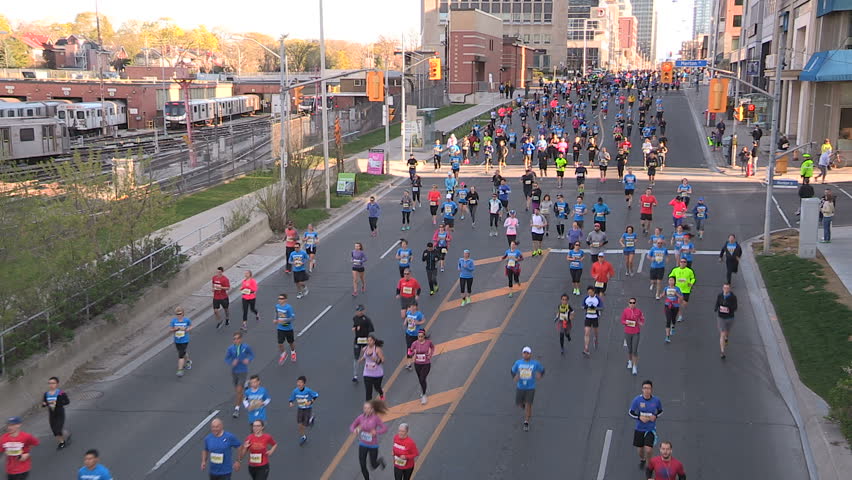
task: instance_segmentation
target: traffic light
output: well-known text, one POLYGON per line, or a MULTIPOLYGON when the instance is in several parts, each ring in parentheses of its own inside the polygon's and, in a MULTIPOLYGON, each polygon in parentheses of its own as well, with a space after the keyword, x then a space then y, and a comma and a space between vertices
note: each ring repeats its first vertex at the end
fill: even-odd
POLYGON ((366 91, 369 102, 384 102, 384 73, 380 71, 371 71, 367 72, 366 81, 366 91))
MULTIPOLYGON (((301 104, 302 100, 302 92, 304 88, 303 86, 293 88, 292 103, 297 106, 301 104)), ((292 108, 292 104, 291 106, 288 106, 288 108, 292 108)))
POLYGON ((727 110, 727 97, 729 80, 725 78, 713 78, 710 80, 708 100, 708 111, 711 113, 725 113, 727 110))
POLYGON ((749 118, 753 120, 755 119, 756 111, 756 106, 753 104, 748 104, 746 108, 748 118, 749 118))
POLYGON ((673 83, 673 72, 674 64, 671 62, 663 62, 660 67, 661 73, 661 77, 660 82, 665 84, 669 84, 673 83))
POLYGON ((428 80, 442 80, 441 61, 439 57, 429 58, 429 73, 428 80))
POLYGON ((734 116, 737 121, 742 122, 744 121, 745 117, 745 108, 743 105, 739 105, 741 106, 736 107, 734 112, 734 116))
POLYGON ((389 105, 388 110, 388 121, 392 124, 395 119, 396 108, 389 105))

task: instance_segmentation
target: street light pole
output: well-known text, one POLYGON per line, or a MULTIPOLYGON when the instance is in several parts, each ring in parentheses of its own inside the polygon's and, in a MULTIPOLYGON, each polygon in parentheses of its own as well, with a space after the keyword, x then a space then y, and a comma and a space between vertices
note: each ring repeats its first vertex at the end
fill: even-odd
POLYGON ((405 41, 404 32, 401 36, 402 67, 401 70, 401 115, 402 122, 401 127, 401 138, 402 142, 401 147, 401 160, 403 164, 406 162, 406 114, 406 85, 405 78, 406 64, 405 41))
POLYGON ((330 201, 330 183, 329 160, 328 131, 328 118, 327 83, 324 78, 326 73, 326 64, 325 53, 326 55, 324 32, 323 7, 323 0, 319 0, 320 44, 320 49, 321 89, 322 113, 321 111, 324 166, 325 192, 325 208, 331 208, 330 201))
POLYGON ((784 11, 777 14, 779 22, 779 40, 776 58, 773 98, 773 105, 772 122, 775 126, 772 130, 770 150, 767 168, 767 179, 763 244, 763 254, 769 254, 771 246, 770 232, 771 228, 771 206, 773 199, 773 182, 780 125, 780 116, 782 92, 781 91, 782 85, 781 72, 784 65, 785 49, 789 12, 784 11))
POLYGON ((284 217, 285 225, 288 215, 286 169, 289 161, 288 152, 288 148, 290 120, 290 97, 288 85, 288 70, 285 43, 286 35, 282 35, 279 40, 280 76, 280 128, 280 170, 282 197, 282 210, 284 217))

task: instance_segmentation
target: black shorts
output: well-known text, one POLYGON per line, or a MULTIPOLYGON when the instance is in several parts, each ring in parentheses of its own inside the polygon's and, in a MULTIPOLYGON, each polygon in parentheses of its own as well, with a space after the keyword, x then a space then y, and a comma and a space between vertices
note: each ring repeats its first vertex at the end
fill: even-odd
POLYGON ((648 176, 655 176, 656 172, 656 167, 648 167, 648 168, 647 172, 648 176))
POLYGON ((229 298, 225 297, 227 298, 221 299, 213 299, 213 308, 214 310, 218 310, 220 308, 226 309, 226 311, 229 307, 229 298))
POLYGON ((7 474, 7 480, 25 480, 29 477, 29 472, 30 471, 16 474, 7 474))
POLYGON ((294 343, 294 330, 283 330, 277 329, 277 340, 279 345, 283 345, 285 342, 290 343, 294 343))
POLYGON ((306 246, 305 249, 306 253, 307 253, 310 255, 315 255, 317 252, 317 248, 314 244, 314 246, 306 246))
POLYGON ((586 317, 584 320, 584 326, 587 327, 598 328, 599 326, 599 317, 597 318, 590 318, 586 317))
POLYGON ((683 299, 688 302, 690 297, 690 293, 684 293, 682 292, 683 299))
MULTIPOLYGON (((416 341, 418 337, 406 334, 405 335, 406 349, 409 350, 414 342, 415 341, 416 341)), ((407 354, 407 358, 412 358, 412 356, 407 354)))
POLYGON ((564 177, 564 171, 557 170, 556 175, 557 173, 557 177, 564 177))
POLYGON ((243 386, 246 382, 247 376, 247 372, 232 372, 232 379, 234 387, 239 386, 243 386))
POLYGON ((648 213, 640 213, 640 220, 647 221, 652 221, 652 214, 648 213))
POLYGON ((443 221, 448 227, 453 228, 454 226, 454 218, 444 218, 443 221))
POLYGON ((599 166, 599 170, 605 172, 607 171, 608 166, 600 165, 599 166))
POLYGON ((311 417, 313 416, 312 412, 312 408, 297 408, 297 425, 309 426, 311 417))
POLYGON ((577 179, 576 177, 577 185, 581 185, 585 183, 585 177, 578 177, 577 179))
POLYGON ((633 446, 638 448, 645 447, 653 447, 655 443, 656 437, 655 432, 643 432, 636 430, 634 432, 633 446))
POLYGON ((523 192, 524 196, 527 198, 531 197, 532 195, 532 190, 530 190, 524 189, 523 192))
POLYGON ((534 241, 542 241, 544 236, 544 234, 543 233, 539 233, 531 232, 533 242, 534 241))
POLYGON ((602 287, 596 287, 598 286, 593 287, 595 288, 596 295, 597 294, 605 293, 607 288, 608 283, 605 282, 602 287))
POLYGON ((635 191, 635 189, 625 189, 624 192, 625 196, 633 196, 635 191))
POLYGON ((433 216, 435 216, 437 212, 438 206, 434 206, 430 205, 430 214, 433 216))
POLYGON ((406 310, 407 309, 416 302, 416 298, 414 296, 410 297, 400 296, 400 306, 402 310, 406 310))
POLYGON ((662 280, 664 277, 664 268, 651 268, 650 271, 650 279, 653 280, 662 280))
POLYGON ((175 346, 178 353, 178 358, 185 358, 187 349, 189 344, 189 342, 184 342, 186 343, 175 343, 175 346))
POLYGON ((365 270, 364 266, 358 267, 353 266, 352 269, 352 271, 359 272, 364 272, 365 270))
POLYGON ((533 389, 528 390, 516 389, 515 401, 516 405, 523 407, 528 404, 528 405, 532 405, 534 401, 535 394, 535 390, 533 389))
POLYGON ((573 283, 579 283, 581 280, 582 275, 583 271, 582 269, 570 269, 570 273, 572 280, 573 283))
POLYGON ((307 271, 303 270, 301 271, 293 271, 293 277, 294 283, 302 283, 308 281, 309 277, 307 271))

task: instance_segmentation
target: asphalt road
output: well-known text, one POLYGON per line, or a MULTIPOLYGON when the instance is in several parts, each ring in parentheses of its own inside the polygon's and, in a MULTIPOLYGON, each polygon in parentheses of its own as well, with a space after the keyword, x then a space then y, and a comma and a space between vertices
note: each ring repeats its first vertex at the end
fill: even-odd
MULTIPOLYGON (((618 276, 609 285, 599 347, 588 360, 582 357, 582 329, 575 325, 574 340, 561 357, 552 318, 559 297, 570 285, 563 252, 524 260, 521 293, 507 298, 501 263, 492 259, 505 251, 505 237, 488 237, 486 208, 481 206, 476 230, 466 220, 458 222, 439 294, 420 298, 433 341, 441 346, 430 376, 430 403, 422 409, 415 375, 399 368, 405 350, 398 303, 393 297, 398 271, 392 252, 380 258, 400 236, 398 207, 400 187, 380 200, 384 210, 378 238, 371 238, 363 212, 328 238, 321 237, 318 267, 310 281, 310 296, 293 301, 299 332, 328 307, 332 307, 297 340, 298 362, 277 366, 275 331, 270 319, 278 292, 296 293, 291 278, 276 273, 261 283, 257 300, 265 320, 250 319, 246 341, 257 353, 250 372, 260 374, 271 396, 268 430, 282 445, 272 459, 272 478, 357 479, 360 475, 348 428, 364 400, 363 384, 352 384, 351 319, 355 304, 364 303, 380 337, 385 338, 387 396, 392 418, 380 452, 389 460, 392 435, 398 422, 407 421, 422 452, 417 479, 503 479, 563 477, 589 479, 641 478, 632 441, 633 420, 627 416, 628 405, 646 378, 652 379, 665 410, 657 423, 660 436, 674 443, 674 455, 684 462, 690 478, 765 478, 798 480, 807 477, 801 444, 793 421, 772 380, 747 294, 739 277, 733 282, 741 304, 726 361, 720 361, 713 303, 725 274, 714 255, 697 255, 694 266, 698 280, 685 319, 670 345, 663 344, 664 310, 648 290, 647 265, 637 277, 625 278, 621 255, 610 255, 618 276), (531 431, 521 431, 521 412, 513 405, 514 387, 508 370, 526 344, 548 370, 538 388, 531 431), (320 396, 315 409, 317 420, 305 447, 298 447, 294 412, 286 402, 297 376, 305 374, 320 396), (618 315, 632 295, 649 320, 641 336, 639 376, 628 374, 618 315), (474 303, 460 309, 455 264, 462 248, 470 248, 478 261, 474 303), (354 241, 363 241, 367 252, 367 293, 353 299, 348 255, 354 241)), ((219 409, 228 430, 243 438, 249 431, 247 419, 230 419, 233 398, 229 370, 223 360, 231 332, 218 331, 206 320, 192 335, 190 350, 195 366, 184 378, 175 378, 175 350, 167 348, 125 378, 73 389, 68 425, 74 432, 74 443, 63 452, 52 451, 45 417, 29 418, 24 429, 39 434, 45 446, 37 448, 32 478, 64 478, 76 471, 86 448, 100 448, 103 462, 122 480, 207 478, 200 470, 201 441, 207 426, 173 450, 203 420, 219 409), (73 397, 83 390, 89 401, 73 397)), ((763 191, 759 184, 712 175, 704 165, 697 134, 684 97, 676 93, 665 97, 670 141, 669 165, 657 179, 655 192, 662 205, 670 199, 682 175, 690 179, 696 196, 705 196, 711 211, 704 240, 696 242, 696 249, 717 252, 730 232, 743 239, 759 234, 763 225, 763 191)), ((597 183, 594 171, 586 187, 589 201, 602 194, 613 211, 607 228, 613 240, 628 223, 638 226, 639 208, 627 212, 619 182, 597 183)), ((425 207, 413 213, 414 227, 405 233, 417 257, 434 230, 425 207)), ((511 206, 520 210, 522 250, 529 251, 528 218, 523 213, 517 157, 508 173, 513 191, 511 206)), ((461 175, 482 193, 490 193, 489 181, 474 166, 465 166, 461 175)), ((671 233, 668 206, 660 206, 654 221, 671 233)), ((545 239, 545 247, 567 248, 567 240, 545 239)), ((543 179, 543 191, 556 194, 555 178, 543 179)), ((570 177, 561 192, 573 199, 575 184, 570 177)), ((415 261, 414 276, 426 285, 422 264, 415 261)), ((784 225, 780 213, 773 209, 773 225, 784 225)), ((640 162, 636 132, 633 164, 640 162)), ((376 473, 374 478, 393 478, 390 470, 376 473)), ((789 216, 788 198, 779 200, 789 216)), ((639 189, 647 183, 641 170, 639 189)), ((239 304, 231 310, 239 318, 239 304)), ((233 478, 249 478, 243 471, 233 478)))

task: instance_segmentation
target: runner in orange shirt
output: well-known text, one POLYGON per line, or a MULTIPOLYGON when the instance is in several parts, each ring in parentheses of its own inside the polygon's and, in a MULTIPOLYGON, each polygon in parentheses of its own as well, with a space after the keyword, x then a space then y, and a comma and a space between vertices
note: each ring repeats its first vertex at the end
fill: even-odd
POLYGON ((595 282, 595 292, 603 298, 607 288, 607 283, 615 274, 614 269, 611 263, 605 260, 605 254, 603 251, 598 254, 598 261, 592 265, 591 274, 595 282))

